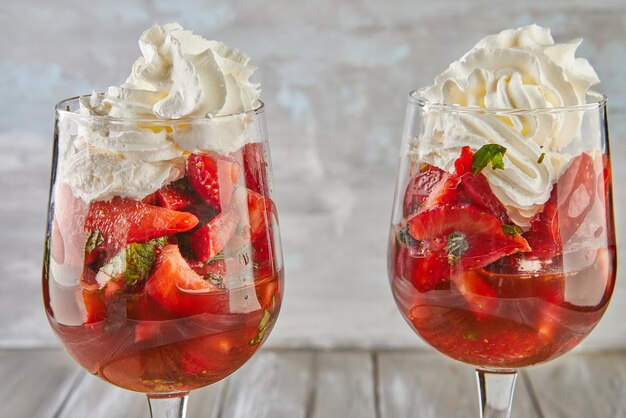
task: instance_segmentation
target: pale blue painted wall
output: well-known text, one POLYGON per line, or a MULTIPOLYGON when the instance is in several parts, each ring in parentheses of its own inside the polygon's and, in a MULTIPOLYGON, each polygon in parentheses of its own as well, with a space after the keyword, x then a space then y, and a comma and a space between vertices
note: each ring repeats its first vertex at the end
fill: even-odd
MULTIPOLYGON (((122 82, 138 52, 136 41, 142 31, 155 22, 176 21, 206 37, 221 40, 250 54, 257 66, 267 112, 286 259, 287 289, 284 309, 270 345, 413 345, 419 342, 399 316, 388 289, 385 264, 386 239, 406 93, 425 84, 484 35, 533 22, 552 27, 554 36, 561 41, 580 36, 586 38, 579 54, 590 59, 603 81, 601 88, 610 98, 615 178, 626 177, 626 82, 626 4, 623 0, 603 1, 566 0, 513 2, 436 0, 414 1, 335 1, 297 2, 282 0, 267 2, 219 1, 106 1, 4 1, 0 5, 0 185, 0 299, 0 345, 55 344, 41 311, 39 281, 54 103, 60 99, 122 82)), ((590 348, 626 346, 626 285, 620 284, 606 319, 585 345, 590 348)), ((616 195, 620 242, 626 231, 620 212, 626 201, 626 191, 618 184, 616 195)))

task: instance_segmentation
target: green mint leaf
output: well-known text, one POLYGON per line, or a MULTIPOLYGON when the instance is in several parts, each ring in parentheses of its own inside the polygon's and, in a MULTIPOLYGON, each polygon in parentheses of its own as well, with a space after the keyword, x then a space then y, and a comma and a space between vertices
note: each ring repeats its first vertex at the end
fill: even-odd
POLYGON ((131 243, 126 249, 126 269, 125 274, 127 285, 131 286, 132 285, 139 281, 145 280, 148 276, 153 267, 156 260, 154 245, 150 243, 131 243))
POLYGON ((515 225, 503 225, 501 226, 502 230, 506 236, 513 236, 517 234, 521 234, 524 232, 523 231, 519 226, 515 225))
POLYGON ((538 164, 542 164, 542 161, 543 163, 545 157, 545 153, 542 153, 538 159, 537 162, 538 164))
POLYGON ((448 260, 449 264, 454 265, 457 263, 459 258, 463 256, 469 247, 465 234, 458 232, 452 232, 448 238, 448 243, 446 247, 448 254, 448 260))
POLYGON ((250 346, 255 345, 260 343, 271 328, 271 326, 275 321, 275 317, 272 317, 269 310, 265 309, 262 317, 258 326, 259 332, 249 343, 250 346))
POLYGON ((97 228, 91 231, 85 242, 84 250, 85 254, 90 253, 95 250, 95 248, 102 244, 104 241, 104 237, 97 228))
POLYGON ((167 245, 169 236, 164 236, 152 240, 148 242, 150 244, 154 246, 164 247, 167 245))
POLYGON ((506 152, 506 148, 497 144, 486 144, 481 147, 473 156, 470 171, 475 175, 479 174, 490 162, 493 169, 504 169, 504 164, 503 157, 506 152))
POLYGON ((223 281, 223 279, 220 275, 213 273, 208 273, 208 274, 204 276, 204 280, 210 281, 212 284, 221 289, 225 289, 226 287, 223 281))
POLYGON ((213 264, 219 261, 224 260, 224 255, 223 251, 222 251, 218 253, 212 258, 208 261, 208 264, 213 264))
POLYGON ((410 234, 408 227, 409 226, 405 226, 405 227, 399 230, 397 234, 397 240, 402 244, 407 247, 412 246, 419 244, 419 241, 415 240, 410 234))

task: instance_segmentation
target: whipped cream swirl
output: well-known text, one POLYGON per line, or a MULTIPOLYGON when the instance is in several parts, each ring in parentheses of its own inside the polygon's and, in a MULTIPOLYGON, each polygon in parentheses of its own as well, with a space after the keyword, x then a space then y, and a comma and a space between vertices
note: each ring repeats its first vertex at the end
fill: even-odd
MULTIPOLYGON (((556 45, 548 29, 532 25, 488 36, 480 41, 467 53, 436 78, 433 85, 420 92, 427 102, 493 110, 558 108, 584 104, 590 87, 600 81, 587 59, 575 58, 575 51, 582 41, 578 39, 556 45)), ((419 159, 450 171, 454 160, 458 155, 462 146, 469 145, 475 150, 488 143, 499 143, 507 148, 504 170, 484 170, 485 174, 494 193, 506 207, 512 219, 521 226, 528 226, 530 220, 542 207, 549 197, 552 186, 561 170, 571 157, 561 151, 579 137, 582 113, 562 111, 529 113, 451 112, 433 110, 427 116, 424 132, 414 144, 419 159), (537 164, 542 154, 546 157, 537 164)))
POLYGON ((93 93, 91 97, 81 99, 77 117, 68 116, 62 121, 59 169, 61 178, 71 186, 74 194, 87 202, 121 196, 140 199, 184 175, 186 155, 192 152, 211 150, 225 155, 239 148, 248 140, 246 133, 247 116, 244 112, 258 107, 259 86, 248 81, 255 68, 249 65, 248 56, 219 42, 207 40, 173 23, 160 26, 155 25, 143 33, 139 41, 142 54, 133 65, 131 74, 123 85, 109 87, 104 95, 93 93), (77 125, 76 134, 69 134, 72 124, 77 125), (177 123, 176 119, 188 119, 194 120, 177 123))
POLYGON ((259 97, 259 86, 248 81, 255 69, 249 65, 249 57, 235 49, 229 48, 220 42, 207 40, 184 29, 177 22, 161 26, 155 25, 143 33, 139 41, 142 57, 138 58, 133 65, 131 74, 121 87, 110 87, 103 102, 109 115, 116 117, 151 117, 155 115, 161 118, 174 119, 189 117, 203 117, 209 115, 226 115, 251 110, 259 97))

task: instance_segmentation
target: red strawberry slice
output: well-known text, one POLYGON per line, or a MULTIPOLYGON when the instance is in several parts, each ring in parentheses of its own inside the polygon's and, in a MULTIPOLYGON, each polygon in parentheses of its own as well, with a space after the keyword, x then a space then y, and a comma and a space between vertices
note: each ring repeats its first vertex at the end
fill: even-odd
POLYGON ((460 204, 458 205, 444 205, 422 211, 408 219, 408 223, 410 234, 417 240, 424 240, 435 237, 447 236, 453 232, 461 232, 466 234, 479 235, 485 235, 490 237, 505 238, 505 235, 501 228, 502 224, 497 218, 474 206, 467 204, 460 204))
POLYGON ((471 166, 474 154, 469 146, 464 146, 461 150, 460 156, 458 158, 454 163, 455 169, 455 174, 460 177, 466 174, 471 173, 471 166))
POLYGON ((447 239, 436 238, 428 242, 424 241, 415 246, 408 247, 398 242, 398 253, 396 257, 396 274, 400 277, 410 282, 420 292, 427 292, 434 289, 445 289, 449 287, 450 270, 450 266, 446 249, 447 239))
POLYGON ((482 319, 492 314, 497 307, 497 301, 498 293, 481 275, 478 271, 464 270, 460 270, 461 274, 452 274, 452 280, 469 305, 471 310, 478 319, 482 319))
POLYGON ((559 226, 562 243, 567 242, 572 235, 576 232, 593 206, 596 195, 596 176, 593 159, 588 153, 582 153, 575 159, 560 177, 557 183, 558 187, 557 202, 559 209, 559 226))
POLYGON ((481 173, 475 175, 471 173, 471 165, 474 154, 469 147, 467 146, 462 148, 460 157, 455 161, 455 174, 461 178, 459 186, 460 202, 469 203, 483 209, 500 220, 504 224, 510 223, 506 210, 499 200, 494 194, 486 177, 481 173))
POLYGON ((232 194, 239 175, 240 167, 232 158, 219 155, 215 153, 207 154, 193 154, 189 156, 187 163, 187 171, 190 184, 197 194, 214 207, 219 210, 227 208, 230 204, 232 198, 232 194))
POLYGON ((266 236, 270 233, 271 218, 270 217, 272 213, 277 214, 271 199, 265 197, 260 194, 250 190, 247 191, 247 204, 251 241, 253 242, 261 237, 266 236))
POLYGON ((484 267, 506 256, 519 252, 527 252, 531 249, 527 242, 522 236, 518 234, 505 238, 489 237, 482 235, 476 235, 468 234, 465 238, 468 243, 468 249, 458 261, 463 270, 472 270, 484 267))
POLYGON ((418 211, 422 204, 433 192, 433 190, 441 180, 445 172, 434 166, 428 166, 426 169, 419 172, 415 176, 410 179, 405 191, 404 198, 403 211, 404 217, 408 217, 418 211))
POLYGON ((563 244, 569 240, 579 228, 587 215, 593 207, 597 192, 596 177, 593 159, 587 153, 583 153, 574 159, 561 175, 554 186, 549 199, 545 204, 542 212, 537 215, 531 222, 531 228, 525 235, 532 248, 530 256, 542 258, 551 258, 563 252, 563 244))
POLYGON ((86 312, 86 316, 85 323, 90 324, 97 322, 102 321, 107 318, 107 307, 102 292, 97 291, 93 292, 88 290, 82 290, 82 296, 86 312))
POLYGON ((181 255, 177 245, 169 244, 163 249, 158 257, 156 265, 151 276, 146 284, 147 293, 163 307, 173 313, 181 316, 208 313, 227 312, 228 302, 228 293, 221 290, 209 280, 206 280, 192 269, 181 255))
POLYGON ((465 201, 484 210, 495 217, 501 222, 505 224, 511 224, 506 210, 502 204, 492 191, 487 179, 483 174, 474 175, 469 173, 462 177, 459 187, 463 196, 465 201))
POLYGON ((116 241, 122 244, 137 242, 145 242, 156 238, 190 230, 198 224, 198 218, 191 213, 174 211, 169 209, 149 205, 127 198, 116 197, 109 201, 99 201, 91 203, 84 228, 86 231, 99 230, 107 239, 116 241))
POLYGON ((430 193, 422 204, 420 209, 423 210, 434 208, 443 205, 458 203, 460 203, 460 192, 459 185, 462 179, 454 174, 446 173, 444 172, 440 180, 432 189, 430 193))
POLYGON ((247 188, 253 191, 263 195, 266 193, 268 187, 267 182, 267 164, 265 156, 264 147, 264 143, 248 143, 243 148, 243 163, 245 179, 247 188))
MULTIPOLYGON (((445 256, 446 262, 462 271, 478 269, 516 252, 525 252, 531 250, 526 240, 518 234, 511 236, 506 236, 502 229, 502 224, 497 218, 471 205, 463 204, 459 205, 446 205, 423 211, 415 215, 408 220, 408 225, 411 236, 419 241, 423 241, 421 245, 431 245, 439 239, 443 244, 438 243, 436 250, 438 255, 436 259, 441 263, 445 256), (453 232, 461 235, 467 246, 459 258, 448 258, 448 238, 453 232)), ((448 265, 448 276, 450 267, 448 265)))
POLYGON ((155 192, 155 203, 160 206, 173 210, 181 210, 193 203, 193 196, 189 193, 183 190, 178 186, 174 184, 170 184, 155 192))
POLYGON ((181 354, 181 369, 186 375, 199 377, 204 381, 216 381, 220 380, 231 373, 243 364, 255 350, 247 345, 252 336, 245 335, 243 331, 238 330, 210 335, 194 339, 187 342, 183 347, 181 354))
POLYGON ((556 190, 558 186, 554 185, 552 193, 550 198, 544 205, 543 211, 535 216, 531 221, 531 226, 530 230, 523 234, 531 247, 531 251, 528 255, 529 257, 548 258, 552 258, 562 253, 562 245, 561 238, 558 226, 558 209, 556 201, 557 192, 556 190))
MULTIPOLYGON (((178 317, 166 309, 148 294, 148 291, 144 288, 141 292, 128 297, 127 300, 127 311, 128 319, 132 319, 142 321, 164 321, 177 318, 178 317)), ((136 340, 141 339, 141 336, 136 336, 136 340)), ((149 331, 144 329, 139 331, 149 331)))
POLYGON ((236 212, 231 210, 220 213, 214 218, 199 228, 191 234, 190 241, 191 246, 198 261, 205 262, 211 259, 224 249, 225 246, 232 237, 240 220, 236 212))

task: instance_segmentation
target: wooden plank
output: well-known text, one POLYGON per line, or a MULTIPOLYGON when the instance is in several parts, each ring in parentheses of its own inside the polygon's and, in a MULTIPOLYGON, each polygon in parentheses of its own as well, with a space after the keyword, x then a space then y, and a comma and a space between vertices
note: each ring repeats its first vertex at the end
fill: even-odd
POLYGON ((0 387, 0 417, 52 417, 54 413, 60 406, 78 377, 80 372, 65 353, 57 349, 36 349, 31 350, 0 350, 0 378, 3 383, 0 387))
POLYGON ((307 404, 311 387, 311 379, 313 359, 313 353, 306 351, 299 352, 281 351, 272 352, 261 351, 247 364, 229 378, 227 391, 220 417, 237 418, 303 418, 307 416, 307 404))
POLYGON ((626 417, 626 354, 619 354, 572 354, 528 371, 528 375, 536 395, 539 406, 544 416, 552 418, 604 418, 608 417, 615 418, 626 417))
POLYGON ((191 392, 188 405, 187 418, 218 418, 222 405, 227 386, 228 386, 228 379, 226 379, 204 388, 199 389, 191 392))
POLYGON ((376 412, 373 355, 368 352, 321 352, 316 354, 314 365, 316 374, 315 385, 315 392, 313 398, 311 413, 313 418, 343 417, 348 418, 376 418, 376 412))
MULTIPOLYGON (((85 417, 96 418, 103 418, 150 417, 149 408, 145 394, 133 392, 116 387, 92 375, 85 374, 69 396, 57 418, 81 418, 85 417)), ((188 417, 217 418, 220 406, 220 399, 225 385, 222 381, 213 385, 191 392, 188 408, 188 417)))
POLYGON ((92 375, 84 373, 83 377, 74 388, 59 413, 57 418, 80 418, 84 417, 97 418, 116 418, 129 417, 146 418, 150 417, 148 405, 144 394, 137 393, 125 390, 112 385, 92 375))
MULTIPOLYGON (((475 373, 471 367, 451 360, 440 354, 407 352, 383 352, 378 355, 378 388, 381 418, 429 418, 444 417, 449 418, 478 416, 478 403, 475 373)), ((538 416, 532 405, 531 399, 522 380, 518 378, 513 404, 512 417, 525 418, 538 416)))

